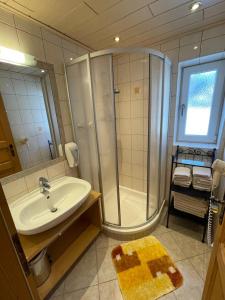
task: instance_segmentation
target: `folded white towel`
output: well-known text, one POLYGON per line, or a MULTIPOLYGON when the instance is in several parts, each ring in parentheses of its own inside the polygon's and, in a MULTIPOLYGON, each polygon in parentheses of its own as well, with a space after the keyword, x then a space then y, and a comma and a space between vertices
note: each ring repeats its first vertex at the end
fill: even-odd
POLYGON ((186 177, 190 178, 191 176, 191 170, 189 168, 185 167, 176 167, 174 171, 173 177, 174 175, 174 177, 177 176, 186 177))
POLYGON ((176 167, 173 174, 173 181, 175 185, 177 185, 185 187, 189 187, 191 183, 192 180, 191 175, 191 170, 189 168, 185 167, 176 167))
POLYGON ((211 178, 211 169, 209 168, 197 167, 193 167, 193 176, 195 176, 207 178, 211 178))

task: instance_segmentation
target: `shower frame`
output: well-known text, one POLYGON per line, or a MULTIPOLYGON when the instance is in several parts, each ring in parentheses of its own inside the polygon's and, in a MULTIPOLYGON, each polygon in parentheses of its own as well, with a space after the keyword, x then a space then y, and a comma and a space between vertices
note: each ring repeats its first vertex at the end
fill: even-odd
MULTIPOLYGON (((116 126, 115 93, 116 92, 112 91, 113 97, 114 125, 115 123, 115 146, 116 164, 115 168, 116 170, 117 194, 118 216, 118 225, 107 221, 106 222, 104 204, 104 197, 102 185, 101 162, 99 149, 98 132, 97 128, 96 111, 94 103, 95 99, 93 88, 93 79, 91 75, 91 59, 99 56, 110 55, 111 61, 112 83, 114 88, 113 58, 113 54, 126 54, 139 53, 148 55, 149 77, 148 102, 148 136, 147 159, 147 183, 149 182, 150 174, 150 151, 151 118, 151 77, 150 79, 151 71, 151 57, 154 56, 158 58, 163 62, 162 67, 162 79, 161 86, 162 90, 161 95, 161 109, 160 132, 159 161, 159 179, 161 175, 161 157, 162 135, 162 123, 163 121, 162 114, 164 107, 164 79, 165 65, 167 64, 171 67, 171 62, 168 57, 159 51, 149 48, 112 48, 110 49, 97 51, 83 55, 69 62, 64 65, 66 82, 69 101, 69 108, 72 117, 72 104, 68 84, 68 78, 67 67, 81 62, 86 61, 88 74, 88 82, 92 104, 95 134, 97 151, 98 169, 99 189, 102 194, 101 201, 101 210, 103 225, 116 229, 121 228, 121 214, 120 200, 119 183, 118 160, 117 130, 116 126)), ((160 185, 158 185, 158 195, 157 208, 153 214, 149 217, 149 209, 150 201, 149 184, 147 184, 146 214, 146 219, 144 223, 134 226, 126 227, 122 227, 125 231, 127 229, 129 230, 141 228, 154 219, 156 215, 160 213, 165 203, 165 198, 160 206, 160 185)), ((72 118, 72 130, 76 141, 75 121, 73 117, 72 118)), ((166 150, 166 156, 168 156, 168 144, 166 150)), ((170 70, 170 79, 171 77, 171 68, 170 70)), ((165 191, 167 188, 165 182, 165 191)), ((169 84, 169 91, 170 89, 170 82, 169 84)))

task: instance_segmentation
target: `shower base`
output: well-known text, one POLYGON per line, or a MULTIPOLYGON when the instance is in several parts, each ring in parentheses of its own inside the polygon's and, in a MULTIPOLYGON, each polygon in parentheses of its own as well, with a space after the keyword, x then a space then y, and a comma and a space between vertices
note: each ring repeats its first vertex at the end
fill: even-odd
MULTIPOLYGON (((122 186, 118 189, 120 190, 120 200, 121 222, 121 227, 130 227, 139 226, 146 222, 146 213, 147 193, 141 192, 122 186)), ((109 213, 106 215, 106 219, 110 221, 110 223, 114 223, 118 220, 117 213, 118 215, 117 209, 117 205, 115 205, 115 200, 116 190, 112 190, 105 198, 105 211, 109 213)), ((152 204, 151 205, 149 211, 150 216, 154 214, 157 208, 152 204)), ((152 203, 154 202, 152 198, 152 203)))
POLYGON ((116 197, 116 189, 112 190, 108 195, 104 197, 105 212, 108 212, 105 216, 107 221, 112 224, 107 224, 103 225, 103 229, 105 233, 113 238, 120 239, 128 239, 126 240, 142 237, 151 232, 160 220, 161 214, 163 213, 163 209, 165 205, 165 199, 157 212, 156 204, 156 200, 150 194, 150 201, 149 214, 150 218, 147 222, 146 217, 146 210, 147 194, 143 192, 140 192, 120 185, 120 201, 121 221, 121 225, 112 225, 118 221, 118 214, 117 205, 115 201, 116 197))

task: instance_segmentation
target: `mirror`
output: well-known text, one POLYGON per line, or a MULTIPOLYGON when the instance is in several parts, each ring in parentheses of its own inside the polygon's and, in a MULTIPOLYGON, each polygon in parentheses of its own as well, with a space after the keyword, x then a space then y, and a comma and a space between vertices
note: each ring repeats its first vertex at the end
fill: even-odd
POLYGON ((28 169, 57 158, 62 155, 61 145, 63 144, 62 135, 59 124, 61 119, 58 105, 56 85, 53 66, 49 64, 38 62, 36 67, 16 65, 0 62, 0 178, 28 169))

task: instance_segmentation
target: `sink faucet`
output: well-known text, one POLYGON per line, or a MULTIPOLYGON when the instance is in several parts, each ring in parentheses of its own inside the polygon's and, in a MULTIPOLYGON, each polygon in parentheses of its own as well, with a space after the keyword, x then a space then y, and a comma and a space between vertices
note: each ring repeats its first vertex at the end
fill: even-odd
POLYGON ((40 177, 39 179, 39 183, 40 191, 41 193, 46 194, 50 191, 49 190, 51 187, 48 181, 49 180, 44 177, 40 177))
POLYGON ((49 208, 51 212, 56 212, 57 210, 58 209, 54 207, 51 201, 49 193, 49 190, 51 187, 48 181, 49 180, 43 177, 41 177, 39 178, 39 182, 40 192, 46 197, 48 208, 49 208))

